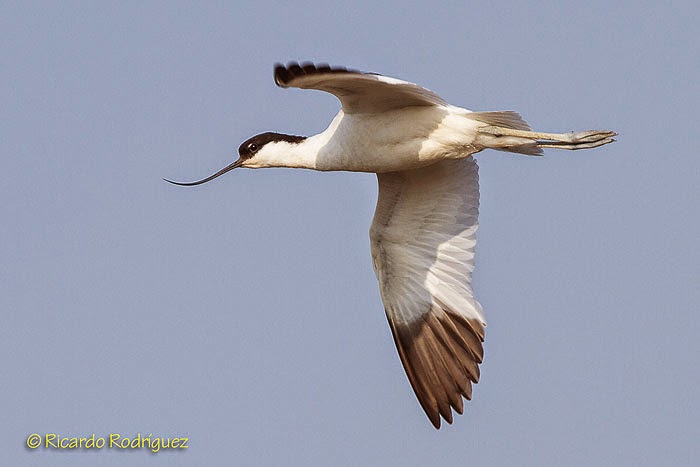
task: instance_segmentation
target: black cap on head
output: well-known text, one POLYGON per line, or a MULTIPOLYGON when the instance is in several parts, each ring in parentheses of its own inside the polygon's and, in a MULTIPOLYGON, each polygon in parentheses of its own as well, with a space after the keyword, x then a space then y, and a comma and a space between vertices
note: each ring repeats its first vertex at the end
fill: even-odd
POLYGON ((246 160, 252 158, 262 147, 271 142, 283 141, 291 143, 298 143, 306 139, 306 137, 300 136, 290 135, 272 132, 268 132, 259 134, 248 139, 239 146, 239 155, 241 159, 246 160))

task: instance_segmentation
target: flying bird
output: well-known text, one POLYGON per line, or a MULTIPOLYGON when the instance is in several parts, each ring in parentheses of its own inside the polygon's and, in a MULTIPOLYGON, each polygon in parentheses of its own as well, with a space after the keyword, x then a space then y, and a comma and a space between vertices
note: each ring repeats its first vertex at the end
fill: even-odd
POLYGON ((482 309, 473 292, 471 282, 474 266, 479 201, 478 168, 473 155, 487 148, 533 156, 541 155, 543 148, 575 150, 593 148, 613 142, 614 132, 594 130, 559 134, 534 132, 518 113, 511 111, 475 112, 449 104, 433 92, 413 83, 377 74, 320 64, 290 62, 286 65, 275 64, 274 81, 278 86, 326 91, 339 99, 341 108, 325 131, 308 137, 272 132, 257 134, 239 145, 237 160, 209 177, 190 183, 167 181, 179 185, 189 186, 202 184, 236 168, 290 167, 327 171, 373 172, 378 176, 379 192, 375 214, 370 228, 371 256, 387 318, 405 372, 419 402, 433 426, 439 429, 442 418, 450 424, 453 420, 452 410, 463 414, 463 399, 472 400, 472 385, 479 381, 486 323, 482 309))

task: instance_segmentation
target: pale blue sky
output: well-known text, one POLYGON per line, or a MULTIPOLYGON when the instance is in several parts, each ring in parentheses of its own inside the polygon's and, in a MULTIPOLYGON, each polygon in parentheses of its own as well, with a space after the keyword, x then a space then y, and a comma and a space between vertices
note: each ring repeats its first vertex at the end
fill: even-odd
POLYGON ((554 2, 495 4, 491 2, 253 2, 1 2, 0 7, 0 141, 1 205, 0 251, 1 453, 13 465, 651 465, 692 465, 700 455, 700 317, 700 161, 697 142, 700 69, 696 2, 554 2), (166 184, 160 178, 198 179, 231 162, 241 141, 264 130, 310 135, 326 127, 339 105, 327 94, 277 88, 271 79, 274 61, 314 60, 397 76, 431 88, 450 102, 474 110, 518 110, 534 128, 546 131, 612 129, 620 132, 619 142, 590 152, 548 152, 542 159, 489 151, 478 154, 482 197, 475 289, 489 323, 482 377, 463 416, 436 432, 421 411, 401 367, 385 319, 369 257, 368 229, 376 199, 374 175, 283 170, 237 170, 205 186, 187 189, 166 184), (35 432, 75 436, 119 434, 190 437, 190 449, 179 452, 26 450, 26 436, 35 432))

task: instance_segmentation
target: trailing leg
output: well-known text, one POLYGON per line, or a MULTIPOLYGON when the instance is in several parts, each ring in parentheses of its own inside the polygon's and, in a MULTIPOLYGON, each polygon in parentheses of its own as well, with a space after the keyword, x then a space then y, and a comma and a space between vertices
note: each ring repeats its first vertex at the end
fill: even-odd
MULTIPOLYGON (((553 148, 573 150, 593 148, 614 142, 615 132, 609 131, 594 130, 566 133, 546 133, 502 127, 500 126, 490 125, 488 126, 480 127, 476 130, 482 134, 494 136, 497 140, 500 138, 523 138, 529 142, 539 148, 553 148)), ((504 149, 501 146, 497 149, 504 149)))

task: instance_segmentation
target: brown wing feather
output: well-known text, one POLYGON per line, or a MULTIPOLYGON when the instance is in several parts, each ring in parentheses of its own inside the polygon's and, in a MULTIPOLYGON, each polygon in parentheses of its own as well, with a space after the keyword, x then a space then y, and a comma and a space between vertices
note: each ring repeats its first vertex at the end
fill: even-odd
POLYGON ((424 319, 410 324, 389 321, 396 346, 403 366, 420 404, 435 428, 440 428, 440 417, 444 418, 448 423, 452 423, 451 408, 460 414, 464 411, 461 396, 471 401, 472 393, 471 383, 477 383, 479 378, 478 364, 482 361, 484 332, 482 324, 476 320, 471 320, 450 311, 432 309, 425 315, 424 319))

